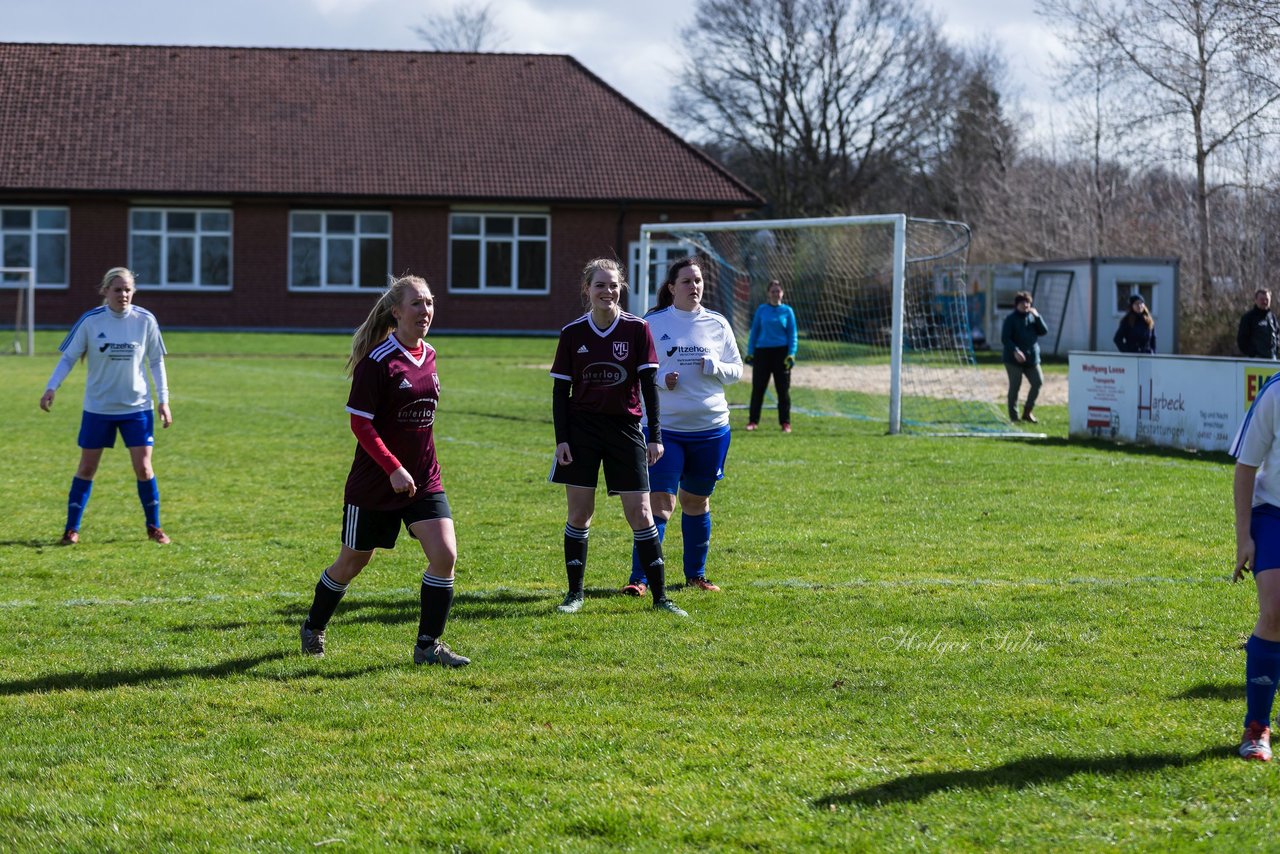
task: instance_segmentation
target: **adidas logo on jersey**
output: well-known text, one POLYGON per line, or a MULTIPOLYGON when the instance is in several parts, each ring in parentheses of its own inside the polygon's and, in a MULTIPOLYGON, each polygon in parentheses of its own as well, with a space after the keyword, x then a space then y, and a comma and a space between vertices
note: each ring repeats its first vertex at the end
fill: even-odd
POLYGON ((580 353, 586 353, 588 352, 588 348, 584 345, 583 345, 575 352, 580 353))
POLYGON ((412 388, 412 384, 406 378, 402 378, 402 380, 398 388, 401 389, 408 389, 412 388))
POLYGON ((104 338, 106 337, 104 332, 100 332, 97 337, 98 338, 104 338))
POLYGON ((668 334, 664 333, 660 338, 659 340, 670 340, 670 336, 668 334))

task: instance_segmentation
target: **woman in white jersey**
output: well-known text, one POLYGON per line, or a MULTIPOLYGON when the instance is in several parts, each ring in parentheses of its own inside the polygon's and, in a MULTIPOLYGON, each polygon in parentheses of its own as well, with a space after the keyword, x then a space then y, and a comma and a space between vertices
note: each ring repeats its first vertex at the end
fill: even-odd
POLYGON ((105 303, 81 316, 59 347, 61 355, 39 404, 44 411, 51 410, 57 390, 80 358, 87 362, 84 408, 78 442, 82 455, 69 492, 67 518, 61 545, 78 544, 81 521, 104 449, 114 447, 117 430, 129 451, 146 522, 147 538, 164 545, 171 541, 160 527, 160 497, 152 466, 154 435, 153 409, 157 409, 164 429, 172 423, 164 361, 165 350, 157 321, 150 312, 132 303, 136 289, 134 275, 124 267, 109 269, 98 286, 105 303), (147 385, 146 370, 149 366, 155 390, 155 403, 147 385))
MULTIPOLYGON (((686 589, 717 592, 721 589, 705 576, 711 536, 709 500, 718 480, 722 479, 730 441, 729 410, 724 388, 742 378, 743 364, 731 326, 725 317, 701 306, 704 289, 701 260, 693 256, 674 261, 658 291, 657 307, 646 316, 658 353, 658 397, 662 415, 665 454, 649 467, 650 500, 654 521, 661 539, 679 496, 684 551, 683 562, 686 589)), ((632 574, 622 593, 643 597, 649 580, 633 552, 632 574)))
POLYGON ((1236 459, 1233 498, 1237 547, 1234 580, 1239 581, 1247 571, 1253 575, 1258 603, 1258 618, 1245 646, 1246 668, 1244 729, 1239 752, 1244 759, 1270 761, 1270 719, 1276 690, 1280 680, 1280 440, 1280 374, 1264 383, 1246 415, 1230 451, 1236 459))

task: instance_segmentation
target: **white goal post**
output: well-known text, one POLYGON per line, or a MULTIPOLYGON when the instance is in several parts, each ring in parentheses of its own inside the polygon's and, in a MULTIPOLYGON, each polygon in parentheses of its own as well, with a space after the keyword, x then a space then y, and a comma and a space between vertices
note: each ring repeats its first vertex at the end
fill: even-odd
POLYGON ((0 267, 0 287, 15 292, 13 353, 24 353, 22 338, 26 339, 25 354, 34 357, 35 279, 34 269, 29 267, 0 267))
POLYGON ((793 407, 796 411, 887 421, 888 431, 956 435, 1026 435, 1004 417, 991 385, 1005 376, 977 368, 971 322, 973 307, 964 271, 970 237, 968 227, 960 223, 888 215, 690 223, 653 223, 640 226, 639 259, 636 294, 641 311, 652 305, 653 283, 661 280, 666 269, 655 269, 649 246, 679 242, 704 260, 704 305, 728 317, 744 353, 754 309, 764 301, 770 280, 778 279, 796 316, 800 342, 793 379, 793 407))

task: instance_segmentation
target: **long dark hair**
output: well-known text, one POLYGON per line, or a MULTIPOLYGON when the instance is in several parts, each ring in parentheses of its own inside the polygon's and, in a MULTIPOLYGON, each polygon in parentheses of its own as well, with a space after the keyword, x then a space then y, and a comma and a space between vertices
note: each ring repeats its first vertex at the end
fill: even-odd
POLYGON ((1128 310, 1124 319, 1127 325, 1136 326, 1138 322, 1138 318, 1141 318, 1149 330, 1154 328, 1154 321, 1144 301, 1142 304, 1142 310, 1138 312, 1134 310, 1135 303, 1131 302, 1128 310))
POLYGON ((697 266, 701 270, 704 266, 703 261, 699 256, 691 255, 677 260, 670 265, 665 277, 658 290, 655 311, 669 307, 673 304, 673 294, 670 288, 678 278, 680 270, 689 266, 697 266))

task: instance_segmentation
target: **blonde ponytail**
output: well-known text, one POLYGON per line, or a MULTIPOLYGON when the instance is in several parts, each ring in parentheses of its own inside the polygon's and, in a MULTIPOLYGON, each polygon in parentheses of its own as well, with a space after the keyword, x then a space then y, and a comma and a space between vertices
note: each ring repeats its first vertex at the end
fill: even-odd
POLYGON ((425 280, 419 276, 407 275, 399 278, 392 278, 388 287, 380 296, 364 322, 358 327, 353 336, 351 355, 346 365, 346 374, 350 376, 358 363, 383 341, 396 326, 397 322, 393 314, 393 309, 403 301, 406 290, 419 285, 429 289, 425 280))

